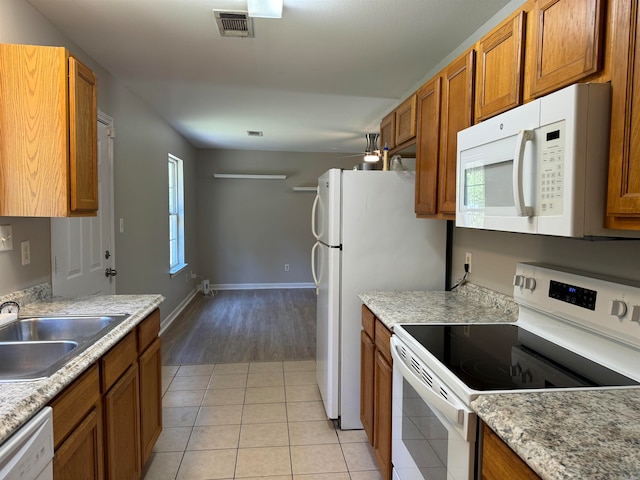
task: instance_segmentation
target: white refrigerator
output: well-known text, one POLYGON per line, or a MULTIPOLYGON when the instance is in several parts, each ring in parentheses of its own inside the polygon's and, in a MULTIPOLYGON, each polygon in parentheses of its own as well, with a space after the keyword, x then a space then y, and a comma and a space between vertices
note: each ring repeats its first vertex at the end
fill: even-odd
POLYGON ((312 250, 312 268, 317 294, 317 320, 316 377, 328 418, 339 420, 341 429, 361 429, 360 414, 360 357, 361 301, 358 296, 359 292, 374 290, 445 290, 446 240, 446 220, 416 219, 414 212, 415 173, 407 171, 345 171, 332 168, 319 178, 317 195, 312 209, 312 231, 317 240, 312 250))

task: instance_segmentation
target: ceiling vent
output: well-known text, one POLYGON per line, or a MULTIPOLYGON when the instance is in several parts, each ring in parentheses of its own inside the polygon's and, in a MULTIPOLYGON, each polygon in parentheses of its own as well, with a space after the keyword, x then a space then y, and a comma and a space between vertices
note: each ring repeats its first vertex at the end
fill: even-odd
POLYGON ((214 10, 214 13, 219 32, 222 37, 254 37, 252 21, 247 12, 239 11, 232 11, 214 10))

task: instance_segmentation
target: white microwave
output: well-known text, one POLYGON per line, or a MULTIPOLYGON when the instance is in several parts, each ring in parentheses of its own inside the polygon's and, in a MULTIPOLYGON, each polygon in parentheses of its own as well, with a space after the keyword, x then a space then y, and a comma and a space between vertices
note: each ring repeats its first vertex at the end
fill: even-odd
POLYGON ((462 227, 572 237, 607 236, 611 237, 636 235, 604 228, 608 166, 611 92, 609 83, 588 83, 573 85, 518 107, 466 129, 458 132, 456 226, 462 227))

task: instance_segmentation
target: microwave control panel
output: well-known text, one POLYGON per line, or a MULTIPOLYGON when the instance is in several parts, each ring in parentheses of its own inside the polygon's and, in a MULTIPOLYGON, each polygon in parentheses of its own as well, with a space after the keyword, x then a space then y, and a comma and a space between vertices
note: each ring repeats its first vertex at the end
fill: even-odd
POLYGON ((562 214, 563 210, 565 187, 564 180, 565 168, 565 120, 544 126, 537 130, 536 137, 539 147, 539 159, 538 166, 539 170, 538 193, 538 210, 536 214, 540 216, 553 216, 562 214))

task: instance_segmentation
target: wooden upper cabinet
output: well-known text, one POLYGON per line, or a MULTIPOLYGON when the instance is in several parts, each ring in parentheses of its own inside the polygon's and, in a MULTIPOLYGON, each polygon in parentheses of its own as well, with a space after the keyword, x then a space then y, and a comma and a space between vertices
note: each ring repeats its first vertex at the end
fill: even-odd
POLYGON ((612 113, 608 187, 607 213, 606 226, 610 228, 640 230, 640 81, 640 8, 638 0, 622 0, 618 2, 615 19, 616 31, 614 41, 612 69, 612 113))
POLYGON ((395 121, 396 119, 394 110, 388 114, 381 120, 380 129, 380 138, 379 147, 381 152, 386 143, 386 145, 390 151, 392 149, 396 146, 395 141, 395 121))
POLYGON ((404 143, 413 139, 416 135, 416 94, 413 94, 399 105, 395 110, 395 146, 399 146, 404 143))
POLYGON ((475 52, 473 49, 462 55, 445 69, 442 75, 442 105, 440 137, 439 180, 438 189, 438 210, 442 217, 451 219, 455 218, 456 202, 457 138, 457 133, 473 124, 474 96, 474 74, 475 52))
POLYGON ((95 215, 98 207, 97 170, 97 81, 92 71, 69 54, 65 48, 24 45, 0 44, 0 163, 0 216, 27 216, 54 217, 95 215))
POLYGON ((531 57, 530 79, 531 97, 537 97, 576 82, 598 71, 602 63, 602 46, 604 35, 604 0, 536 0, 533 10, 533 39, 531 57))
POLYGON ((437 76, 422 86, 417 93, 417 117, 416 156, 415 212, 417 216, 431 216, 437 214, 438 165, 439 159, 440 129, 441 97, 441 77, 437 76))
POLYGON ((525 11, 520 11, 503 22, 491 32, 477 43, 477 64, 475 113, 476 121, 483 120, 517 106, 522 102, 522 87, 524 67, 523 63, 524 53, 525 11))

